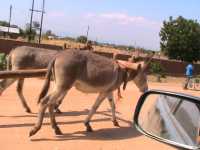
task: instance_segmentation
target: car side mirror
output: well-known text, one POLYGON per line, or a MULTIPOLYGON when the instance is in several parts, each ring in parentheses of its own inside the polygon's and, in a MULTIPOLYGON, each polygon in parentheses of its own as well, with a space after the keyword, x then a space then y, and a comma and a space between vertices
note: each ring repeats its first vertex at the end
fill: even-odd
POLYGON ((183 148, 188 149, 200 149, 200 130, 199 132, 200 124, 200 98, 182 94, 156 90, 152 90, 144 93, 140 98, 136 107, 134 118, 134 123, 136 127, 140 132, 149 137, 154 139, 174 146, 183 148))

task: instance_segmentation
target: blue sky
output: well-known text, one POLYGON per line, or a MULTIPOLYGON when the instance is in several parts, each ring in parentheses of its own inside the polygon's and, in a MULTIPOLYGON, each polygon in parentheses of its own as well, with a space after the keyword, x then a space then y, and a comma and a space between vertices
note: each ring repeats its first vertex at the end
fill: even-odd
MULTIPOLYGON (((138 46, 150 49, 159 49, 159 33, 163 20, 167 19, 171 16, 176 17, 180 15, 186 18, 200 20, 200 10, 199 12, 200 0, 141 0, 137 1, 133 0, 72 0, 74 1, 66 0, 45 0, 46 4, 45 9, 46 13, 44 17, 44 30, 50 29, 57 34, 61 36, 70 36, 75 37, 86 34, 87 26, 90 25, 89 39, 94 40, 119 44, 124 44, 138 46)), ((24 27, 26 23, 30 22, 30 11, 32 0, 8 0, 4 1, 1 1, 0 10, 0 20, 8 20, 10 3, 13 5, 13 11, 12 24, 16 24, 22 27, 24 27)), ((42 0, 35 0, 35 9, 41 9, 42 0)), ((34 20, 39 22, 39 15, 35 13, 34 20)))

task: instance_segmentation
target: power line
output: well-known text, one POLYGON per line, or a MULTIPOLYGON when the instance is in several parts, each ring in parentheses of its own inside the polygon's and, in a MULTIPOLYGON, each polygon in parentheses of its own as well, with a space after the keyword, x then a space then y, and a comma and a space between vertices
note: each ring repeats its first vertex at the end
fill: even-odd
POLYGON ((88 40, 89 32, 90 28, 88 24, 88 26, 86 36, 87 38, 87 42, 88 40))
POLYGON ((39 40, 39 45, 41 42, 41 37, 43 24, 44 10, 45 4, 45 0, 43 0, 42 9, 41 21, 40 25, 40 29, 39 40))
MULTIPOLYGON (((32 1, 32 9, 30 10, 31 11, 31 18, 30 18, 30 35, 32 33, 32 21, 33 21, 33 12, 34 12, 34 0, 32 1)), ((30 37, 29 37, 30 38, 30 37)), ((30 39, 29 40, 30 40, 30 39)))
POLYGON ((8 35, 9 35, 11 23, 12 13, 12 5, 10 5, 9 18, 8 33, 8 35))
MULTIPOLYGON (((30 37, 32 33, 32 28, 33 18, 33 14, 34 12, 39 13, 41 13, 41 18, 39 30, 40 30, 39 37, 39 45, 41 42, 41 37, 42 31, 43 21, 45 10, 44 12, 45 4, 45 0, 43 0, 42 6, 42 10, 40 10, 34 9, 34 6, 35 0, 33 0, 32 3, 32 9, 30 9, 31 13, 30 24, 30 37)), ((30 38, 29 36, 29 40, 30 42, 30 38)))

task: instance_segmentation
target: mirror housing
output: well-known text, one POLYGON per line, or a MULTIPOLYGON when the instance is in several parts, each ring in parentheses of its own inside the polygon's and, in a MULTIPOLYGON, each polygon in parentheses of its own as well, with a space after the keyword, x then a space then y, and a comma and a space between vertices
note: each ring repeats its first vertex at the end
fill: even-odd
MULTIPOLYGON (((197 144, 192 145, 190 141, 190 144, 184 142, 180 142, 179 140, 174 138, 172 139, 163 135, 159 134, 156 133, 158 129, 154 126, 158 124, 157 122, 152 126, 149 122, 149 112, 148 110, 145 114, 146 108, 148 108, 152 112, 153 109, 147 107, 145 108, 145 104, 153 103, 154 102, 149 102, 153 100, 152 99, 148 99, 151 95, 151 97, 156 95, 157 97, 156 98, 162 97, 162 98, 158 100, 162 103, 168 101, 167 98, 165 100, 165 96, 173 100, 169 100, 177 105, 176 106, 170 114, 166 112, 167 116, 165 117, 160 117, 161 115, 160 116, 159 121, 163 122, 161 123, 170 122, 168 118, 170 116, 172 116, 176 122, 176 117, 174 117, 177 111, 182 104, 183 106, 183 101, 189 103, 195 107, 195 110, 198 110, 198 114, 196 114, 196 117, 200 118, 200 98, 184 94, 166 91, 156 90, 151 90, 146 92, 140 97, 135 110, 134 117, 134 124, 137 130, 138 130, 143 134, 151 138, 164 143, 169 144, 176 147, 187 149, 198 149, 200 148, 197 144), (145 124, 141 123, 142 121, 145 122, 145 124), (148 128, 145 127, 148 126, 148 128)), ((157 99, 155 99, 156 105, 154 104, 152 108, 154 108, 154 110, 154 114, 150 116, 150 121, 155 119, 155 111, 157 115, 157 121, 158 119, 158 114, 160 114, 159 110, 157 114, 155 107, 162 107, 159 105, 157 105, 157 99)), ((184 123, 184 127, 185 126, 187 126, 187 122, 186 125, 185 124, 185 122, 180 119, 180 114, 179 116, 179 122, 176 124, 180 124, 180 125, 184 123)), ((181 134, 187 137, 188 136, 185 132, 181 132, 181 134)), ((200 124, 195 123, 194 127, 195 126, 200 128, 200 124)), ((172 136, 176 136, 175 132, 170 132, 170 134, 175 134, 172 136)), ((183 112, 183 109, 189 109, 189 107, 188 107, 181 108, 183 112)), ((177 128, 172 127, 172 130, 177 130, 177 128)), ((200 131, 195 129, 195 133, 196 132, 198 131, 198 135, 200 131)), ((166 132, 169 133, 168 129, 166 132)), ((184 116, 184 115, 185 114, 181 115, 184 116)), ((182 128, 181 125, 180 128, 182 128)), ((162 133, 162 132, 163 131, 159 132, 162 133)))

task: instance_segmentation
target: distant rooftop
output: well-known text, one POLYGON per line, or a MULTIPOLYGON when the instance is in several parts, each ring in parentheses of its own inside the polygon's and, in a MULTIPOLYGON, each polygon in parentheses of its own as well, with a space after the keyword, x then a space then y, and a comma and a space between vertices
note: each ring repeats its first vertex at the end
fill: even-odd
MULTIPOLYGON (((15 28, 11 27, 9 29, 10 34, 11 33, 19 34, 20 32, 19 28, 15 28)), ((0 26, 0 32, 8 32, 8 27, 2 26, 0 26)))

